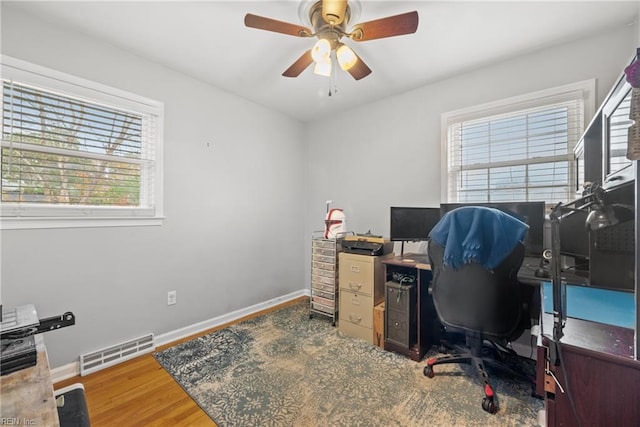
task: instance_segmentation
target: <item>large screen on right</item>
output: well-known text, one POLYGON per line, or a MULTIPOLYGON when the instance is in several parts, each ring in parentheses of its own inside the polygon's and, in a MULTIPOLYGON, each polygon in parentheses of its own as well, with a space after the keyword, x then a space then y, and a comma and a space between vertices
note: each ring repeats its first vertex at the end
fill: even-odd
POLYGON ((544 249, 545 202, 507 202, 485 203, 444 203, 440 205, 441 212, 441 216, 454 209, 465 206, 482 206, 495 208, 507 213, 519 219, 529 225, 529 230, 524 243, 526 256, 541 256, 544 249))

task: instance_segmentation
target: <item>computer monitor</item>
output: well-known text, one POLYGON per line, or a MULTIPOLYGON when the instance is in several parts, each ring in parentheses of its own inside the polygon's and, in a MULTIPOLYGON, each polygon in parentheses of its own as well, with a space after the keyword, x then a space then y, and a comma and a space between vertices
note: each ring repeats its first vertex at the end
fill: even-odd
POLYGON ((525 242, 525 256, 533 256, 537 257, 542 256, 544 249, 545 202, 507 202, 485 203, 444 203, 440 205, 441 216, 450 211, 457 208, 467 206, 480 206, 496 208, 517 218, 529 225, 529 230, 525 242))
POLYGON ((397 241, 426 241, 431 230, 440 220, 440 208, 416 207, 390 207, 390 240, 397 241))
POLYGON ((559 225, 560 235, 560 253, 563 255, 581 258, 589 258, 589 234, 585 226, 587 212, 573 212, 569 215, 563 217, 559 225))
POLYGON ((588 277, 590 264, 589 260, 590 256, 590 237, 585 226, 585 221, 587 216, 587 212, 573 212, 569 215, 563 217, 559 225, 560 243, 560 254, 565 256, 564 261, 566 266, 562 269, 571 269, 576 274, 588 277))

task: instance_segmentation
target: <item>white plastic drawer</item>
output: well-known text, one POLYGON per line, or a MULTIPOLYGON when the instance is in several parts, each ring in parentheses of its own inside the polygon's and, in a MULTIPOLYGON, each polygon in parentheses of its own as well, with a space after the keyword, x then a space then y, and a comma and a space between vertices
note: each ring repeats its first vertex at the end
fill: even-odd
POLYGON ((335 258, 335 249, 331 249, 318 247, 313 247, 312 254, 315 255, 328 256, 334 258, 335 258))
POLYGON ((312 283, 314 286, 317 284, 333 286, 336 284, 335 277, 327 277, 315 274, 315 271, 313 275, 312 273, 312 283))
POLYGON ((331 240, 327 240, 315 239, 313 241, 313 247, 317 248, 326 249, 331 249, 335 250, 336 244, 336 242, 331 240))
POLYGON ((313 254, 312 259, 315 262, 319 262, 323 263, 334 264, 336 263, 335 256, 329 256, 325 255, 313 254))
POLYGON ((335 293, 328 291, 328 292, 324 290, 318 288, 314 288, 312 291, 312 296, 316 296, 322 298, 324 298, 330 300, 335 300, 335 293))
POLYGON ((318 302, 313 301, 315 302, 312 302, 312 309, 315 310, 325 313, 333 315, 335 312, 335 306, 328 306, 318 302))
POLYGON ((336 275, 336 272, 332 270, 326 270, 314 268, 312 270, 312 274, 315 275, 325 277, 329 277, 335 279, 336 275))
POLYGON ((311 266, 315 269, 327 270, 334 271, 336 267, 336 265, 335 264, 320 262, 313 262, 311 266))
POLYGON ((330 284, 326 284, 314 282, 312 282, 312 290, 317 290, 323 292, 336 293, 335 286, 336 285, 330 284))

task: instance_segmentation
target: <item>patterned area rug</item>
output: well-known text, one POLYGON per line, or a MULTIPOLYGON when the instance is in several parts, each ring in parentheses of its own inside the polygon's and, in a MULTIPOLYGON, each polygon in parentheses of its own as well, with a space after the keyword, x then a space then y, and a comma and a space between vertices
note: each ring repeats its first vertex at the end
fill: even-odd
POLYGON ((491 377, 500 410, 492 416, 481 409, 482 391, 481 381, 470 376, 466 366, 438 365, 435 378, 429 379, 422 374, 424 365, 342 334, 320 315, 309 320, 308 304, 298 304, 244 322, 159 352, 154 355, 157 360, 212 419, 220 426, 446 426, 537 426, 537 412, 543 407, 543 402, 530 396, 531 386, 507 378, 491 377))

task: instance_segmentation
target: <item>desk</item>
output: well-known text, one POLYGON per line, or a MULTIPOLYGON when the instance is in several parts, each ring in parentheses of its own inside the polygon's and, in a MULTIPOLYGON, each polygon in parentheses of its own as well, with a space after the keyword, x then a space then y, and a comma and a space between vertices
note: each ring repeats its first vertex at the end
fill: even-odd
MULTIPOLYGON (((535 276, 535 272, 540 266, 541 257, 531 257, 527 256, 524 259, 521 267, 518 272, 518 278, 520 282, 528 285, 539 286, 540 283, 546 281, 551 281, 551 273, 550 269, 546 270, 549 272, 549 278, 544 278, 535 276)), ((582 275, 579 275, 572 271, 568 270, 562 271, 561 275, 562 279, 568 283, 584 285, 588 285, 588 278, 582 275)))
POLYGON ((398 346, 393 343, 385 341, 385 350, 393 351, 407 356, 415 361, 421 361, 429 348, 435 343, 436 337, 436 331, 440 326, 431 297, 428 294, 428 288, 432 278, 431 269, 427 254, 404 254, 403 256, 385 259, 381 262, 385 265, 385 273, 386 281, 391 280, 391 274, 395 271, 412 271, 416 277, 416 312, 417 316, 416 333, 416 344, 408 349, 398 346))
POLYGON ((59 422, 48 360, 42 335, 38 334, 34 336, 37 350, 37 362, 35 366, 23 369, 0 377, 0 424, 27 425, 53 427, 59 427, 59 422))
MULTIPOLYGON (((640 361, 633 360, 634 329, 596 322, 587 319, 567 318, 564 334, 561 340, 561 353, 568 380, 568 388, 571 393, 582 425, 587 426, 611 425, 622 426, 640 425, 640 361)), ((545 376, 544 371, 545 360, 549 358, 548 349, 553 343, 550 338, 553 328, 553 315, 542 310, 542 335, 538 349, 537 384, 537 394, 545 396, 547 426, 568 426, 577 425, 567 395, 559 390, 550 376, 545 376)), ((567 389, 562 366, 551 366, 550 368, 562 386, 567 389)), ((628 315, 635 316, 635 310, 628 315)), ((597 313, 598 308, 592 310, 597 313)))
MULTIPOLYGON (((550 283, 551 277, 547 278, 543 278, 535 276, 535 272, 540 266, 540 262, 541 258, 537 257, 525 257, 521 267, 518 272, 518 280, 523 286, 522 288, 524 293, 523 298, 529 303, 531 319, 533 324, 538 324, 541 316, 541 309, 543 304, 542 295, 540 288, 544 283, 550 283)), ((577 275, 571 271, 563 271, 561 274, 562 280, 566 282, 581 285, 587 285, 588 279, 582 276, 577 275)))

